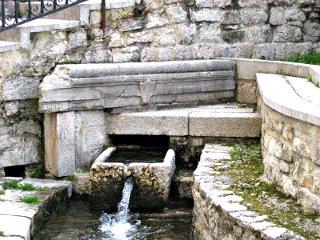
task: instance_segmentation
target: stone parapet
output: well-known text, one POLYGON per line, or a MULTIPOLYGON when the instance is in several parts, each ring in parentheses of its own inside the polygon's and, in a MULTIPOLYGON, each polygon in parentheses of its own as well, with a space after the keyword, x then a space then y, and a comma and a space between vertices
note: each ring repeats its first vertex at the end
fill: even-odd
POLYGON ((236 98, 238 102, 243 103, 257 103, 257 91, 256 74, 259 73, 274 74, 283 75, 301 78, 308 78, 316 84, 320 84, 320 66, 298 63, 287 62, 273 61, 253 59, 249 59, 235 58, 230 59, 226 58, 235 64, 236 73, 235 74, 237 81, 236 98))
MULTIPOLYGON (((232 179, 227 175, 222 172, 213 170, 212 166, 224 164, 218 161, 223 160, 230 159, 230 153, 232 148, 219 145, 207 144, 203 150, 200 161, 194 175, 193 197, 194 201, 194 236, 196 240, 244 239, 259 239, 272 240, 305 239, 300 236, 287 229, 278 226, 266 220, 267 216, 259 216, 256 212, 250 211, 242 204, 243 198, 236 195, 228 189, 232 183, 232 179)), ((226 163, 226 168, 229 166, 226 163)))

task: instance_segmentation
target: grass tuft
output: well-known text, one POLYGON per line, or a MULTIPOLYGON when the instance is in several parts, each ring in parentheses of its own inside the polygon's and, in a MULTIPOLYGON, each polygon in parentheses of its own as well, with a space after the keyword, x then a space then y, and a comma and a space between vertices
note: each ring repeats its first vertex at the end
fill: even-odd
POLYGON ((305 54, 297 53, 293 54, 291 57, 287 58, 281 59, 282 61, 293 62, 303 63, 307 64, 311 64, 320 65, 320 54, 313 50, 305 54))
POLYGON ((31 184, 27 183, 22 184, 18 184, 20 183, 16 181, 11 181, 9 182, 5 182, 3 186, 4 189, 10 189, 26 191, 44 191, 48 189, 44 187, 36 187, 31 184))
POLYGON ((0 231, 0 237, 5 237, 5 235, 3 231, 0 231))
POLYGON ((39 201, 38 197, 34 196, 24 196, 26 197, 21 197, 19 200, 22 202, 29 204, 38 204, 39 202, 39 201))

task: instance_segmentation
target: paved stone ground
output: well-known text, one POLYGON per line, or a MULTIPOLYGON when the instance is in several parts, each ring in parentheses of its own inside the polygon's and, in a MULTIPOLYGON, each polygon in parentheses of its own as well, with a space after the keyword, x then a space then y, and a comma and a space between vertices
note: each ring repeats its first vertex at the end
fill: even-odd
POLYGON ((17 189, 7 189, 3 190, 3 194, 0 194, 0 233, 4 234, 4 237, 0 237, 0 239, 23 239, 28 240, 44 226, 52 215, 58 212, 65 210, 68 198, 71 197, 72 189, 71 183, 66 181, 60 181, 41 179, 27 179, 23 180, 20 178, 5 178, 0 178, 0 189, 3 189, 5 182, 16 181, 21 185, 28 183, 39 189, 42 188, 42 191, 24 191, 17 189), (21 201, 21 197, 32 197, 30 196, 36 197, 40 201, 36 204, 29 204, 21 201))

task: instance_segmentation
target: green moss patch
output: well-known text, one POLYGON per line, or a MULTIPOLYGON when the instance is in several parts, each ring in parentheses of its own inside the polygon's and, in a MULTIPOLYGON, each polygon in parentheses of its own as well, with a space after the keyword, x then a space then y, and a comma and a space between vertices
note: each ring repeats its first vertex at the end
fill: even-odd
POLYGON ((315 213, 304 212, 300 204, 277 188, 276 184, 264 182, 262 179, 263 171, 263 164, 261 152, 261 147, 259 142, 253 142, 250 144, 244 145, 232 144, 233 149, 231 153, 231 160, 222 160, 228 167, 213 166, 214 169, 222 173, 231 176, 234 182, 228 190, 232 190, 236 194, 244 199, 243 204, 247 206, 249 210, 257 212, 261 215, 267 215, 270 221, 291 230, 304 237, 311 240, 320 239, 320 216, 315 213))
POLYGON ((16 181, 9 181, 11 182, 6 182, 3 184, 3 188, 6 189, 10 189, 26 191, 44 191, 48 189, 44 187, 36 187, 31 184, 27 183, 22 184, 18 184, 20 183, 16 181))

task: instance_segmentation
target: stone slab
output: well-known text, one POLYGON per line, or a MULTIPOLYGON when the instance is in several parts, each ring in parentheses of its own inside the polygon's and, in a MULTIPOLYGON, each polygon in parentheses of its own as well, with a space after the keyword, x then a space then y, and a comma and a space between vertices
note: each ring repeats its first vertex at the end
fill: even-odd
POLYGON ((30 240, 31 238, 31 231, 30 233, 31 227, 31 220, 27 218, 23 217, 16 216, 2 215, 0 213, 0 231, 5 232, 3 233, 7 236, 17 236, 21 237, 26 240, 30 240))
POLYGON ((153 112, 127 113, 116 115, 107 116, 107 134, 126 134, 159 135, 180 136, 184 136, 188 135, 188 112, 162 111, 157 111, 153 112))
POLYGON ((220 104, 216 105, 211 105, 188 108, 174 109, 133 113, 113 114, 107 115, 107 134, 133 134, 157 135, 180 136, 185 136, 189 135, 196 136, 217 136, 238 137, 255 137, 260 136, 261 121, 259 115, 253 112, 253 108, 243 108, 236 104, 220 104), (212 124, 218 130, 216 132, 212 128, 212 124), (220 124, 226 124, 227 127, 223 128, 220 124), (228 125, 232 123, 232 130, 228 125), (206 129, 207 125, 211 130, 206 129), (228 121, 227 124, 223 121, 228 121))
POLYGON ((190 117, 189 126, 189 134, 192 136, 206 136, 229 137, 259 137, 261 133, 261 119, 258 113, 218 113, 203 112, 199 113, 191 113, 189 117, 190 117))

